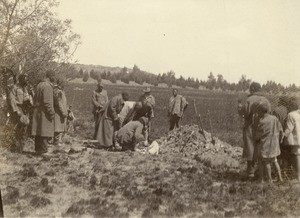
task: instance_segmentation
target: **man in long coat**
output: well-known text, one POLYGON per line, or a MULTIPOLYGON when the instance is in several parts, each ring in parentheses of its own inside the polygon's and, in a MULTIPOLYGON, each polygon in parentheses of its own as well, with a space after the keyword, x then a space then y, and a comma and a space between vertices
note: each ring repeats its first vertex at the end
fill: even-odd
POLYGON ((269 101, 260 93, 261 89, 261 85, 259 83, 253 82, 250 86, 250 92, 244 105, 243 105, 238 108, 238 112, 240 116, 244 118, 243 135, 243 157, 246 158, 247 162, 247 171, 248 177, 254 177, 255 167, 254 169, 255 163, 255 158, 256 160, 255 153, 255 133, 258 122, 257 111, 256 112, 257 107, 260 102, 265 102, 269 105, 270 105, 269 101))
POLYGON ((62 78, 58 78, 60 79, 57 79, 57 84, 54 88, 54 108, 55 112, 54 125, 54 139, 52 144, 57 145, 61 142, 62 132, 63 134, 66 130, 66 118, 68 114, 67 107, 67 101, 66 96, 64 90, 64 81, 62 78))
POLYGON ((108 101, 107 91, 103 89, 103 85, 101 81, 98 81, 97 88, 97 89, 93 91, 92 98, 93 111, 92 112, 94 116, 95 124, 94 140, 96 138, 97 130, 98 132, 99 123, 101 118, 100 115, 102 114, 101 111, 104 107, 104 106, 108 101))
POLYGON ((53 90, 53 84, 55 81, 55 71, 46 71, 46 78, 37 85, 35 94, 34 99, 34 109, 33 116, 32 131, 32 135, 35 136, 35 150, 37 154, 42 154, 47 152, 48 148, 48 138, 53 137, 54 135, 54 117, 55 113, 54 108, 54 104, 53 99, 54 101, 53 90))
POLYGON ((104 107, 102 111, 101 119, 100 120, 98 130, 95 138, 99 141, 101 147, 112 147, 113 145, 113 138, 114 132, 118 130, 119 129, 121 124, 121 120, 119 114, 124 106, 124 102, 128 100, 129 96, 127 92, 123 92, 123 93, 113 97, 104 107))
POLYGON ((185 98, 181 95, 178 95, 178 91, 177 89, 173 89, 173 96, 171 96, 169 102, 168 115, 170 119, 170 126, 169 131, 173 130, 176 125, 176 128, 179 128, 179 122, 182 117, 184 112, 188 105, 188 103, 185 98))

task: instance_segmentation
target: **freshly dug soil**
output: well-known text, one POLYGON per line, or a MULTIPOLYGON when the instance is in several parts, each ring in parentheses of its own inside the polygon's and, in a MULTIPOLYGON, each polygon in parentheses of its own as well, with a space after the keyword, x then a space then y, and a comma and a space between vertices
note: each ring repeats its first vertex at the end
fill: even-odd
POLYGON ((0 151, 0 186, 2 192, 5 216, 72 216, 123 217, 183 216, 188 217, 201 216, 205 217, 218 216, 224 217, 243 216, 300 216, 300 191, 299 186, 293 179, 287 180, 282 184, 262 185, 254 181, 249 181, 244 178, 242 173, 245 166, 241 158, 241 148, 231 146, 217 139, 215 144, 211 143, 211 135, 206 132, 207 141, 199 132, 197 126, 185 126, 171 132, 157 140, 160 150, 158 155, 130 151, 122 152, 115 152, 87 147, 82 138, 65 136, 65 143, 60 146, 49 146, 49 154, 42 156, 35 156, 33 152, 34 148, 33 141, 28 141, 23 154, 12 153, 2 147, 0 151))

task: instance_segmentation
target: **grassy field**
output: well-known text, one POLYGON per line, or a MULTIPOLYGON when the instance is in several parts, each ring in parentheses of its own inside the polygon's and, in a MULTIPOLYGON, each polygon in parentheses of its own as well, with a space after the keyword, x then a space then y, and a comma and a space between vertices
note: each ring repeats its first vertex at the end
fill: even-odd
MULTIPOLYGON (((241 146, 242 128, 242 120, 237 113, 237 100, 240 98, 245 98, 246 94, 229 93, 187 89, 183 89, 178 92, 187 98, 189 105, 184 115, 182 122, 183 125, 192 124, 196 124, 197 121, 193 106, 193 101, 195 98, 198 111, 202 117, 203 124, 206 131, 210 132, 209 121, 207 111, 210 110, 213 131, 216 136, 222 140, 234 146, 241 146)), ((76 117, 83 121, 88 129, 85 133, 85 137, 91 137, 93 129, 87 124, 93 121, 91 100, 92 90, 96 88, 95 85, 87 84, 69 84, 66 88, 66 93, 68 101, 68 104, 72 104, 74 112, 76 117)), ((168 131, 169 125, 167 114, 168 102, 173 90, 166 88, 152 87, 152 95, 156 98, 155 117, 153 120, 153 127, 151 131, 151 138, 155 139, 160 137, 168 131)), ((143 92, 141 87, 108 85, 105 88, 108 92, 109 99, 110 98, 124 91, 129 93, 131 101, 136 101, 143 92)))

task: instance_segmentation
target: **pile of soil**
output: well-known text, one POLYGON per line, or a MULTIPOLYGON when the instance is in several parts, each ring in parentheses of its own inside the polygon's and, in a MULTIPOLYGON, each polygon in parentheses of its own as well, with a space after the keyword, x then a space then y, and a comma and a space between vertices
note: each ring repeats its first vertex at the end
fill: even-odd
POLYGON ((204 133, 200 132, 197 125, 187 125, 177 129, 175 129, 156 141, 161 145, 160 153, 170 153, 168 154, 179 153, 186 157, 193 157, 202 162, 206 165, 212 168, 221 167, 240 168, 240 165, 242 153, 242 149, 239 147, 234 147, 222 141, 215 137, 212 138, 210 133, 204 131, 204 133))
POLYGON ((10 153, 6 148, 0 148, 0 184, 3 200, 5 216, 70 216, 122 217, 183 216, 188 217, 201 216, 205 217, 218 216, 296 216, 300 214, 299 186, 288 184, 277 186, 263 186, 259 184, 243 180, 241 174, 241 149, 233 147, 216 139, 216 144, 212 144, 209 134, 206 132, 207 140, 199 133, 196 126, 185 126, 178 130, 174 130, 156 141, 160 144, 160 153, 156 155, 145 154, 130 151, 118 152, 88 148, 82 138, 65 135, 63 144, 59 146, 50 145, 48 155, 34 156, 34 148, 32 140, 27 143, 23 154, 10 153))

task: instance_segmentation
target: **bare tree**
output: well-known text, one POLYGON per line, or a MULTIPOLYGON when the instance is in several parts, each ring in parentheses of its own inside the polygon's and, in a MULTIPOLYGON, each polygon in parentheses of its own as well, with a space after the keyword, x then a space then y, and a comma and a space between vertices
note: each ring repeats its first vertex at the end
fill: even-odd
POLYGON ((71 26, 71 20, 60 20, 52 8, 59 6, 57 0, 0 0, 0 55, 1 65, 5 65, 22 73, 34 74, 32 76, 38 75, 46 69, 50 67, 59 67, 64 63, 68 63, 80 42, 80 36, 72 31, 71 26))

